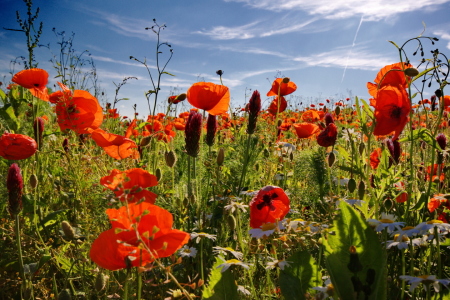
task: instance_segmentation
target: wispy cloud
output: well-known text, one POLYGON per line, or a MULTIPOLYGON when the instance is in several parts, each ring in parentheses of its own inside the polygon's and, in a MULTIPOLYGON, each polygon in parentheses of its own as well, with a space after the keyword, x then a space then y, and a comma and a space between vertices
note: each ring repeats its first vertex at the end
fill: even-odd
POLYGON ((193 33, 210 36, 213 39, 221 40, 238 39, 247 39, 252 38, 256 35, 254 32, 258 30, 257 24, 258 26, 259 22, 257 21, 245 25, 233 27, 218 26, 214 27, 210 30, 206 30, 196 31, 193 33))
POLYGON ((270 0, 224 0, 228 2, 241 2, 251 7, 273 11, 277 12, 297 10, 304 11, 311 15, 319 15, 331 19, 341 19, 351 17, 356 15, 359 16, 364 15, 365 21, 375 21, 387 18, 402 13, 420 10, 435 10, 440 5, 449 2, 450 0, 423 0, 419 1, 403 0, 396 1, 388 0, 372 0, 368 1, 354 0, 317 0, 313 1, 309 0, 280 0, 276 1, 270 0))
POLYGON ((437 30, 432 33, 440 38, 440 39, 448 41, 447 46, 448 49, 450 49, 450 31, 437 30))

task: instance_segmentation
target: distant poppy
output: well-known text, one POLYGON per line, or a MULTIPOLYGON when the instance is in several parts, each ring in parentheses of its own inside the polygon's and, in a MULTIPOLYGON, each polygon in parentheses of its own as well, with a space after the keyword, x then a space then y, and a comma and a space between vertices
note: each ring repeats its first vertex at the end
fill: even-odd
POLYGON ((20 134, 13 134, 6 132, 0 137, 0 156, 6 159, 11 160, 19 160, 28 158, 32 156, 37 150, 37 145, 36 141, 32 138, 28 136, 20 134))
POLYGON ((110 118, 116 119, 117 118, 120 116, 117 112, 117 111, 116 107, 115 109, 108 109, 107 112, 108 112, 107 117, 110 118))
POLYGON ((295 83, 289 80, 286 84, 285 82, 285 78, 278 78, 273 81, 271 89, 267 94, 267 96, 278 96, 280 93, 280 96, 285 96, 290 94, 296 91, 297 87, 295 83))
POLYGON ((286 110, 287 106, 287 102, 284 97, 281 97, 281 101, 280 104, 278 104, 278 97, 276 97, 271 103, 269 107, 268 108, 269 113, 276 116, 277 112, 280 113, 286 110), (277 106, 279 105, 279 107, 277 106))
POLYGON ((135 267, 144 266, 159 258, 171 256, 174 253, 189 241, 190 237, 188 233, 172 228, 173 220, 172 214, 166 210, 157 206, 144 202, 138 204, 131 203, 118 209, 107 209, 106 212, 111 222, 112 228, 101 233, 93 243, 90 250, 90 258, 98 265, 103 268, 110 270, 117 270, 135 266, 135 267))
POLYGON ((275 186, 264 186, 252 200, 250 203, 250 227, 255 228, 260 228, 263 224, 268 223, 274 223, 283 219, 290 210, 290 201, 288 197, 282 188, 275 186))
POLYGON ((310 123, 299 123, 293 125, 297 135, 299 139, 309 138, 315 134, 320 130, 318 125, 310 123))
POLYGON ((223 85, 219 85, 209 82, 199 82, 194 84, 188 89, 187 94, 187 98, 189 103, 193 106, 199 109, 203 109, 212 115, 219 115, 227 111, 229 106, 230 98, 229 88, 223 85))
POLYGON ((302 114, 301 118, 304 122, 308 122, 311 123, 319 121, 321 118, 318 111, 314 110, 307 110, 302 114))
POLYGON ((48 101, 49 97, 46 86, 48 83, 48 73, 42 69, 35 68, 31 69, 23 70, 15 74, 12 79, 13 82, 18 84, 23 87, 29 89, 33 96, 45 101, 48 101))
POLYGON ((377 169, 380 163, 381 152, 382 152, 381 148, 376 148, 370 155, 370 165, 372 169, 377 169))
POLYGON ((450 209, 450 203, 448 199, 446 197, 445 199, 445 194, 436 194, 429 200, 428 204, 428 208, 431 213, 432 213, 442 205, 443 206, 447 209, 450 209))
POLYGON ((134 159, 139 159, 139 154, 137 150, 136 151, 137 146, 135 142, 132 140, 123 136, 109 133, 101 129, 97 129, 95 130, 90 130, 91 136, 98 146, 102 147, 108 155, 118 160, 130 157, 134 159))
POLYGON ((395 133, 392 140, 396 140, 399 136, 408 121, 411 108, 410 101, 405 89, 394 86, 387 85, 378 90, 375 99, 371 99, 371 105, 375 107, 375 110, 374 114, 376 123, 373 134, 378 136, 383 135, 387 135, 394 131, 395 133))
POLYGON ((148 187, 156 186, 158 183, 156 176, 140 168, 134 168, 122 172, 116 169, 111 171, 110 175, 102 177, 100 180, 100 184, 113 191, 118 198, 122 201, 127 201, 130 203, 140 201, 142 200, 151 204, 155 203, 157 195, 147 190, 148 187))
POLYGON ((434 164, 433 167, 433 173, 432 170, 432 166, 428 166, 426 169, 426 174, 425 178, 427 181, 430 180, 430 176, 432 172, 432 178, 431 176, 432 181, 436 182, 437 181, 443 182, 445 179, 444 164, 434 164), (440 174, 438 179, 438 173, 440 174))
POLYGON ((168 101, 168 103, 173 104, 178 104, 180 102, 185 100, 187 96, 185 93, 181 93, 183 94, 177 95, 169 96, 168 101))
POLYGON ((335 144, 337 137, 337 127, 334 123, 330 123, 330 124, 326 126, 324 130, 321 131, 317 137, 317 142, 320 146, 325 147, 333 146, 335 144))
POLYGON ((50 99, 51 103, 56 103, 56 107, 57 121, 61 130, 71 129, 72 130, 79 134, 89 133, 88 128, 95 129, 99 128, 99 127, 103 121, 103 111, 96 98, 86 91, 80 90, 76 90, 72 93, 68 88, 61 84, 59 85, 63 88, 63 92, 59 91, 51 94, 50 99))

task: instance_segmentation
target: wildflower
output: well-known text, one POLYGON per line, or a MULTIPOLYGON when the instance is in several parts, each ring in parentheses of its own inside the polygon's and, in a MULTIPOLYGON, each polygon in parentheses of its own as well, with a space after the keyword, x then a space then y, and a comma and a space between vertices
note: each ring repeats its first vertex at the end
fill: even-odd
POLYGON ((207 145, 211 147, 212 146, 214 145, 214 140, 217 129, 217 123, 216 116, 209 114, 207 119, 207 123, 206 126, 207 132, 205 137, 205 141, 207 145))
POLYGON ((382 68, 378 73, 374 81, 376 84, 370 83, 366 83, 370 94, 374 97, 377 90, 378 90, 385 86, 398 86, 403 89, 407 89, 412 79, 408 76, 406 76, 403 70, 409 67, 412 67, 412 65, 405 63, 397 63, 389 65, 382 68))
POLYGON ((181 93, 183 94, 170 96, 168 98, 168 103, 171 104, 178 104, 180 102, 185 100, 187 96, 185 93, 181 93))
POLYGON ((122 201, 137 202, 142 200, 151 204, 155 203, 157 195, 147 190, 148 187, 156 186, 158 183, 156 176, 140 168, 135 168, 124 171, 120 171, 116 169, 111 171, 110 175, 102 177, 100 180, 100 184, 113 191, 118 198, 122 201))
POLYGON ((391 214, 381 213, 381 218, 380 220, 372 219, 368 219, 367 221, 371 226, 375 227, 375 231, 378 232, 383 231, 386 227, 388 233, 392 233, 395 229, 400 230, 402 225, 403 226, 404 226, 404 222, 396 222, 396 218, 395 216, 391 214))
POLYGON ((247 106, 246 107, 246 111, 247 109, 249 115, 248 118, 247 134, 253 134, 256 128, 256 124, 259 112, 260 112, 261 108, 261 102, 260 93, 256 90, 255 90, 252 95, 247 106))
POLYGON ((240 194, 241 195, 253 197, 256 196, 259 191, 249 190, 245 191, 241 191, 240 194))
POLYGON ((439 284, 440 284, 444 285, 447 289, 450 283, 450 279, 436 279, 436 275, 422 275, 417 277, 405 275, 402 275, 398 277, 402 280, 406 280, 409 285, 410 283, 410 292, 412 292, 418 285, 422 283, 424 287, 425 290, 432 285, 436 293, 440 291, 440 287, 439 284))
POLYGON ((294 128, 298 138, 300 139, 309 138, 315 134, 320 131, 320 129, 318 125, 310 123, 300 123, 296 124, 292 124, 294 128))
POLYGON ((278 96, 280 93, 280 96, 285 96, 290 94, 296 91, 297 87, 295 83, 289 80, 285 80, 285 78, 278 78, 273 81, 271 89, 267 94, 267 96, 278 96))
POLYGON ((91 136, 98 146, 103 148, 107 154, 113 158, 120 160, 126 158, 130 157, 134 159, 138 159, 140 157, 137 147, 136 143, 132 140, 123 136, 115 134, 109 133, 99 128, 94 130, 90 129, 91 136))
POLYGON ((386 248, 389 249, 393 247, 397 247, 399 249, 407 249, 411 243, 414 246, 419 246, 421 242, 420 238, 410 239, 405 235, 397 234, 395 234, 393 240, 388 240, 386 243, 386 248))
POLYGON ((0 156, 6 159, 11 160, 20 160, 28 158, 32 156, 37 150, 37 144, 35 140, 28 136, 20 134, 13 134, 6 132, 0 137, 0 156))
POLYGON ((333 123, 328 124, 325 129, 320 132, 317 136, 317 142, 320 146, 325 147, 333 146, 335 144, 337 137, 337 126, 333 123))
POLYGON ((32 95, 42 100, 47 101, 49 100, 49 97, 46 86, 48 82, 48 73, 42 69, 35 68, 31 69, 23 70, 13 75, 12 82, 16 83, 25 88, 29 89, 32 95))
POLYGON ((237 291, 246 296, 250 296, 251 294, 251 292, 243 286, 242 285, 238 285, 237 290, 237 291))
POLYGON ((58 82, 58 83, 63 90, 55 92, 50 95, 50 102, 55 103, 56 107, 57 121, 62 131, 68 129, 72 130, 79 134, 89 133, 88 128, 94 130, 100 127, 103 121, 103 111, 96 98, 86 91, 80 90, 71 91, 64 85, 58 82))
POLYGON ((445 150, 447 142, 447 139, 445 135, 446 134, 440 133, 436 136, 436 140, 438 144, 442 150, 445 150))
POLYGON ((293 263, 292 262, 283 260, 278 260, 271 258, 274 261, 268 262, 266 264, 266 268, 264 269, 272 269, 276 267, 278 267, 282 270, 284 270, 285 267, 290 267, 289 263, 293 263))
POLYGON ((381 148, 376 148, 370 155, 370 165, 372 169, 376 170, 378 167, 380 163, 380 157, 382 152, 381 148))
POLYGON ((173 217, 168 211, 152 204, 143 202, 138 204, 131 203, 118 209, 107 209, 106 212, 111 222, 112 228, 101 233, 93 243, 90 250, 90 258, 101 267, 110 270, 116 270, 126 268, 132 266, 144 266, 158 258, 167 257, 174 253, 189 241, 189 234, 176 229, 172 229, 173 217))
POLYGON ((292 152, 296 150, 296 147, 293 145, 289 143, 285 142, 277 142, 276 146, 277 150, 276 149, 275 155, 279 156, 280 157, 288 157, 290 156, 292 152))
POLYGON ((233 213, 237 210, 240 209, 244 212, 246 212, 246 208, 248 208, 248 205, 246 205, 240 202, 236 202, 232 200, 231 200, 230 204, 225 206, 224 209, 233 213))
POLYGON ((440 220, 430 220, 430 221, 419 223, 416 227, 420 234, 433 233, 434 233, 434 228, 436 227, 440 233, 441 233, 445 234, 450 232, 450 224, 444 222, 440 220))
POLYGON ((230 247, 225 247, 225 248, 217 246, 216 246, 214 247, 213 248, 213 252, 217 254, 224 254, 229 253, 233 255, 236 259, 241 260, 242 260, 243 256, 243 253, 237 251, 230 247))
POLYGON ((219 115, 227 111, 229 105, 230 99, 230 95, 228 87, 221 85, 217 85, 213 83, 209 82, 199 82, 194 84, 188 89, 187 94, 187 98, 189 103, 193 106, 199 109, 203 109, 212 115, 219 115))
POLYGON ((284 190, 279 187, 275 186, 266 186, 260 190, 250 203, 250 227, 255 228, 259 228, 265 223, 273 223, 283 219, 289 211, 290 207, 290 201, 284 190))
POLYGON ((391 234, 395 236, 395 235, 399 234, 399 238, 403 236, 407 236, 409 238, 417 235, 421 232, 415 227, 410 226, 406 226, 398 230, 393 231, 391 234))
POLYGON ((22 209, 23 182, 23 180, 19 166, 15 163, 13 163, 8 170, 6 185, 8 192, 8 210, 11 216, 18 215, 22 209))
POLYGON ((240 266, 246 269, 250 269, 249 268, 252 264, 245 263, 239 260, 235 259, 230 259, 232 260, 228 260, 216 267, 218 268, 222 268, 221 273, 225 272, 227 270, 232 266, 240 266))
POLYGON ((334 287, 329 278, 324 282, 325 286, 313 287, 312 289, 316 290, 320 292, 317 296, 316 299, 325 299, 334 295, 334 287))
POLYGON ((429 200, 428 204, 428 208, 431 213, 433 212, 442 205, 446 207, 448 209, 450 209, 450 203, 446 196, 448 197, 450 195, 444 194, 436 194, 429 200))
MULTIPOLYGON (((348 204, 352 206, 357 206, 362 207, 362 204, 366 202, 363 200, 355 199, 351 199, 343 198, 345 199, 341 199, 344 201, 348 204)), ((339 205, 341 200, 338 200, 337 200, 335 204, 336 204, 336 209, 339 209, 339 205)))
POLYGON ((256 238, 258 239, 266 237, 268 237, 274 233, 274 232, 278 232, 285 229, 284 225, 280 222, 277 222, 273 223, 265 223, 260 226, 260 228, 253 228, 249 230, 249 233, 252 238, 256 238))
POLYGON ((190 257, 195 258, 197 253, 198 252, 196 248, 187 246, 188 245, 184 245, 180 250, 179 248, 178 254, 182 257, 190 257))
POLYGON ((202 117, 200 113, 193 111, 191 111, 187 120, 185 130, 185 146, 187 154, 193 157, 197 157, 199 150, 199 143, 201 132, 202 117))
POLYGON ((196 233, 198 232, 192 232, 190 235, 190 239, 193 240, 195 240, 196 243, 199 243, 201 238, 206 238, 211 240, 214 241, 216 240, 216 235, 209 234, 202 232, 196 233))
POLYGON ((275 98, 271 103, 268 108, 268 112, 273 115, 275 115, 278 113, 280 113, 286 110, 287 106, 287 102, 284 97, 281 96, 280 98, 278 97, 275 98), (280 99, 282 100, 279 100, 280 99))

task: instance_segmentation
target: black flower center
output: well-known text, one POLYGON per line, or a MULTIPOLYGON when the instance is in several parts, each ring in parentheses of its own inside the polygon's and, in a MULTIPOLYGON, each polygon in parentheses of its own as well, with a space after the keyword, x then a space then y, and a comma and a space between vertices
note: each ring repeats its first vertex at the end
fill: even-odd
POLYGON ((260 210, 264 207, 267 206, 269 207, 271 211, 273 211, 277 208, 272 204, 272 200, 277 198, 279 196, 275 193, 271 194, 267 194, 263 195, 262 200, 262 202, 261 202, 256 206, 258 210, 260 210))
POLYGON ((401 117, 402 113, 402 111, 401 107, 395 106, 391 109, 390 114, 391 118, 397 118, 397 119, 401 117))

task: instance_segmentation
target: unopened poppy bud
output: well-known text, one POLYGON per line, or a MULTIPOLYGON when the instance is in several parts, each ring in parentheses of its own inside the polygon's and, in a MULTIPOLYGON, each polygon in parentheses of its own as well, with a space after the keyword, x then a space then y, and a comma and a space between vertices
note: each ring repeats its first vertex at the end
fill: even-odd
POLYGON ((236 219, 233 215, 229 214, 231 215, 228 215, 227 220, 228 225, 230 230, 235 230, 236 226, 236 219))
POLYGON ((196 196, 193 194, 192 193, 189 197, 189 202, 192 206, 193 205, 196 203, 196 196))
POLYGON ((393 141, 390 139, 389 138, 386 142, 386 144, 391 156, 390 159, 389 165, 391 165, 393 161, 394 162, 398 165, 399 161, 401 153, 401 149, 398 140, 393 141))
POLYGON ((356 188, 356 183, 355 179, 351 178, 351 180, 350 178, 347 184, 348 191, 351 193, 353 193, 356 188))
POLYGON ((36 188, 38 184, 38 180, 36 175, 34 174, 33 173, 30 177, 29 182, 31 187, 34 189, 36 188))
POLYGON ((217 123, 216 116, 214 115, 209 114, 207 120, 207 122, 206 126, 207 132, 205 137, 205 141, 208 146, 213 146, 214 144, 215 135, 217 130, 217 123))
POLYGON ((365 149, 365 143, 361 142, 359 145, 359 154, 362 155, 365 149))
POLYGON ((42 140, 44 128, 44 119, 40 118, 42 117, 37 117, 34 122, 33 125, 34 134, 34 138, 38 145, 38 149, 41 149, 42 140))
POLYGON ((290 82, 290 78, 286 77, 284 77, 282 81, 282 82, 286 84, 290 82))
POLYGON ((11 216, 15 216, 15 215, 19 214, 22 209, 23 182, 23 180, 19 166, 14 162, 10 167, 8 171, 7 180, 6 184, 8 192, 8 209, 11 216))
POLYGON ((340 106, 337 106, 335 109, 335 115, 338 116, 339 116, 339 115, 341 111, 340 106))
POLYGON ((70 291, 70 289, 63 289, 58 295, 58 300, 71 300, 72 298, 70 291))
POLYGON ((328 166, 331 168, 334 164, 335 163, 336 157, 334 152, 330 152, 328 156, 328 166))
POLYGON ((155 175, 158 181, 160 181, 162 177, 162 172, 160 168, 157 168, 155 172, 155 175))
POLYGON ((224 71, 222 70, 217 70, 216 73, 217 75, 222 76, 224 73, 224 71))
POLYGON ((417 68, 411 67, 404 70, 405 74, 406 75, 412 77, 414 77, 418 75, 419 74, 419 70, 417 68))
POLYGON ((217 164, 218 166, 222 166, 224 162, 224 149, 222 148, 220 148, 217 156, 217 164))
POLYGON ((62 221, 61 224, 62 229, 66 238, 69 240, 73 240, 75 237, 75 232, 72 226, 66 221, 62 221))
POLYGON ((201 134, 202 117, 201 114, 195 111, 191 111, 187 120, 185 128, 185 148, 187 154, 193 157, 197 157, 199 150, 199 142, 201 134))
POLYGON ((442 150, 445 150, 447 142, 446 136, 442 133, 440 133, 436 136, 436 140, 442 150))
POLYGON ((69 150, 69 143, 67 138, 66 137, 63 141, 62 146, 63 148, 66 153, 69 152, 70 148, 69 150))
POLYGON ((362 200, 364 198, 365 192, 365 185, 364 181, 360 181, 359 185, 358 186, 358 195, 360 200, 362 200))
POLYGON ((104 274, 99 272, 96 278, 95 283, 95 288, 97 292, 101 292, 106 286, 107 280, 108 278, 109 277, 104 274))
POLYGON ((140 146, 143 147, 147 146, 147 144, 148 146, 151 140, 151 136, 146 136, 142 138, 140 142, 140 146))
POLYGON ((173 150, 169 150, 171 151, 165 152, 164 156, 166 164, 168 167, 172 168, 175 164, 177 160, 177 158, 175 152, 173 150))

